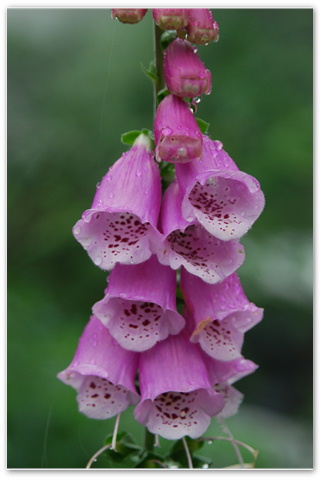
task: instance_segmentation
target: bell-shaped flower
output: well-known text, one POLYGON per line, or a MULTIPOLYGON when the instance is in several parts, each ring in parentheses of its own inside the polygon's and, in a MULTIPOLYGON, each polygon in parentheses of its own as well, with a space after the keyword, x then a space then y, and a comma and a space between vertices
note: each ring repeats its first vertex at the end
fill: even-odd
POLYGON ((193 161, 184 166, 177 164, 176 169, 177 180, 183 192, 182 213, 184 218, 190 221, 196 220, 215 237, 225 241, 239 238, 245 234, 262 212, 265 202, 264 196, 259 183, 255 178, 239 170, 235 163, 223 149, 221 142, 215 141, 204 135, 203 140, 203 152, 200 161, 193 161))
POLYGON ((152 9, 152 13, 155 23, 163 30, 181 30, 187 26, 189 17, 189 13, 188 9, 167 8, 169 9, 152 9))
POLYGON ((181 192, 176 182, 172 182, 163 195, 160 220, 161 230, 164 235, 163 241, 159 245, 157 253, 160 262, 165 265, 168 265, 175 270, 182 266, 193 275, 196 275, 208 283, 216 283, 222 280, 234 272, 243 263, 245 255, 243 246, 235 240, 225 242, 214 237, 201 225, 197 223, 192 224, 183 219, 181 211, 182 199, 181 192))
POLYGON ((162 160, 172 163, 185 163, 200 159, 202 152, 202 135, 197 122, 187 103, 182 99, 169 93, 160 103, 155 116, 154 125, 154 137, 156 145, 156 157, 158 161, 162 160))
POLYGON ((216 360, 207 355, 205 360, 210 380, 216 392, 222 394, 225 400, 225 407, 219 412, 218 417, 225 418, 229 417, 237 413, 239 407, 243 399, 243 394, 231 385, 238 380, 254 372, 259 367, 255 363, 242 357, 234 360, 225 362, 216 360))
POLYGON ((73 228, 74 236, 87 252, 95 264, 104 270, 111 270, 117 262, 124 264, 137 264, 145 261, 151 256, 155 244, 160 241, 160 234, 156 227, 159 214, 161 199, 161 179, 159 169, 153 158, 153 153, 149 149, 150 140, 142 133, 136 140, 132 148, 128 151, 111 167, 103 178, 98 188, 91 207, 83 213, 82 217, 73 228))
POLYGON ((211 73, 204 65, 197 52, 197 48, 192 46, 187 40, 177 38, 169 44, 164 53, 164 76, 167 87, 170 92, 176 96, 193 98, 205 94, 211 93, 212 80, 211 73))
POLYGON ((93 306, 93 312, 108 328, 111 334, 122 347, 129 350, 141 352, 150 348, 158 342, 163 340, 169 335, 177 334, 184 326, 185 322, 182 316, 176 311, 176 272, 170 268, 159 263, 156 256, 152 256, 149 260, 139 265, 126 266, 118 264, 110 273, 104 298, 93 306))
POLYGON ((171 336, 151 349, 141 354, 139 368, 139 377, 141 397, 141 401, 134 411, 134 415, 137 421, 147 427, 150 432, 171 440, 179 439, 187 435, 193 438, 198 438, 205 432, 210 424, 211 418, 219 413, 224 405, 223 396, 214 391, 210 382, 205 364, 198 346, 191 343, 184 330, 179 335, 171 336))
POLYGON ((190 42, 198 44, 207 44, 212 41, 216 42, 219 38, 219 30, 218 23, 214 21, 211 11, 208 9, 189 9, 189 18, 188 23, 186 28, 187 32, 187 38, 190 42))
POLYGON ((138 366, 139 355, 122 349, 115 341, 106 328, 98 319, 92 316, 87 324, 79 341, 75 355, 70 365, 57 375, 60 380, 77 391, 77 400, 80 412, 88 417, 96 419, 108 419, 125 410, 130 406, 137 404, 140 398, 135 388, 134 381, 138 366))
POLYGON ((114 10, 113 8, 111 14, 112 18, 117 18, 120 22, 130 24, 135 24, 141 21, 142 19, 145 15, 148 9, 131 9, 115 8, 114 10))
POLYGON ((248 300, 243 290, 237 274, 234 273, 221 282, 212 285, 205 282, 181 268, 181 291, 194 323, 194 330, 190 338, 192 342, 199 343, 201 347, 209 356, 222 361, 229 361, 242 357, 241 350, 244 338, 244 333, 261 321, 263 314, 263 309, 259 308, 248 300))

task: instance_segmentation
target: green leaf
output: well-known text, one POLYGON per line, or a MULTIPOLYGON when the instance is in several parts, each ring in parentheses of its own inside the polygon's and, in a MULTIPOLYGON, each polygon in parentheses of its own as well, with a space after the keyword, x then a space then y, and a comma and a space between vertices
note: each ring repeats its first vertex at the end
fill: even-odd
POLYGON ((163 32, 160 39, 160 44, 163 51, 167 48, 170 43, 177 37, 177 31, 175 30, 168 30, 164 32, 163 32))
POLYGON ((154 82, 156 82, 158 78, 157 73, 156 67, 154 61, 151 61, 148 68, 144 67, 143 63, 142 65, 141 63, 141 67, 146 76, 149 78, 154 82))
MULTIPOLYGON (((199 457, 195 455, 195 452, 200 449, 204 446, 205 442, 198 439, 192 439, 188 437, 185 437, 190 453, 194 467, 195 468, 197 463, 199 467, 207 463, 209 464, 209 459, 202 459, 203 461, 201 462, 199 457)), ((169 453, 170 458, 174 461, 179 463, 183 467, 187 467, 188 464, 187 459, 187 455, 182 440, 178 440, 173 446, 169 453)))
POLYGON ((203 134, 208 134, 208 130, 211 124, 199 118, 196 118, 196 120, 200 129, 203 134))

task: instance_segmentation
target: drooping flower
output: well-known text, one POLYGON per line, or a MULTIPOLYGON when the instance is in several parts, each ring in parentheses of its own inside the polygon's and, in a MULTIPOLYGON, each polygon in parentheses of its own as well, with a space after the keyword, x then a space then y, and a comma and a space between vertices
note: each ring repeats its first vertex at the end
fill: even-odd
POLYGON ((222 361, 229 361, 242 357, 241 350, 244 338, 244 333, 261 321, 263 314, 263 309, 259 308, 248 300, 243 290, 237 274, 234 273, 221 282, 213 285, 204 282, 196 276, 192 275, 182 268, 181 273, 181 291, 186 304, 190 312, 195 327, 190 339, 193 343, 199 343, 201 347, 209 356, 222 361))
POLYGON ((117 9, 112 9, 112 13, 111 14, 112 18, 117 18, 120 22, 130 24, 135 24, 141 21, 142 19, 145 15, 148 9, 129 9, 115 8, 117 9))
POLYGON ((106 327, 93 315, 87 324, 79 341, 75 355, 70 365, 57 375, 61 381, 73 387, 77 392, 79 411, 88 417, 95 419, 105 419, 110 418, 127 409, 128 406, 137 404, 140 398, 135 388, 134 381, 138 365, 138 354, 124 350, 118 345, 109 333, 106 327))
POLYGON ((245 234, 262 212, 265 200, 258 181, 253 177, 239 170, 235 163, 223 149, 221 142, 213 141, 203 134, 203 152, 200 161, 193 161, 186 165, 176 164, 176 172, 178 183, 183 193, 182 211, 183 217, 189 221, 197 220, 215 237, 225 241, 239 238, 245 234))
POLYGON ((181 192, 176 182, 173 182, 167 189, 164 194, 162 202, 160 221, 162 231, 164 235, 163 241, 159 245, 157 253, 160 262, 165 265, 169 265, 172 269, 177 269, 182 266, 192 274, 202 278, 205 282, 212 283, 216 283, 222 280, 234 272, 243 263, 245 255, 243 246, 235 240, 225 242, 214 237, 201 225, 197 223, 192 224, 183 219, 181 211, 182 199, 181 192))
POLYGON ((171 440, 179 439, 186 435, 192 438, 198 438, 205 432, 209 425, 212 417, 218 414, 224 406, 224 398, 213 389, 208 376, 207 370, 198 346, 190 343, 185 331, 178 335, 171 336, 140 355, 139 374, 141 400, 134 412, 136 420, 147 427, 149 431, 171 440))
POLYGON ((211 93, 212 80, 211 73, 204 65, 197 52, 197 48, 192 46, 187 40, 177 38, 169 44, 164 53, 164 73, 165 81, 169 91, 176 96, 193 98, 205 94, 211 93))
POLYGON ((161 29, 166 30, 179 30, 184 28, 188 23, 188 9, 179 9, 171 8, 169 9, 152 9, 152 14, 155 22, 161 29))
POLYGON ((154 254, 150 259, 139 265, 126 266, 118 264, 110 274, 104 298, 93 306, 93 312, 108 328, 111 334, 122 347, 126 349, 140 352, 149 349, 158 342, 163 340, 169 335, 177 334, 184 326, 185 322, 182 316, 176 311, 176 273, 170 268, 160 264, 154 254))
POLYGON ((197 122, 188 105, 184 100, 169 93, 160 103, 157 110, 154 121, 154 135, 156 146, 156 156, 158 161, 162 160, 172 163, 185 163, 200 159, 202 152, 202 135, 197 122))
POLYGON ((219 38, 219 28, 218 23, 214 21, 211 11, 208 9, 189 9, 189 18, 188 23, 186 29, 188 33, 187 38, 190 42, 198 44, 207 44, 212 41, 216 42, 219 38))
POLYGON ((161 179, 159 169, 154 161, 152 152, 149 148, 150 141, 142 133, 136 140, 132 148, 128 151, 111 167, 103 178, 98 188, 91 207, 83 213, 82 217, 73 228, 74 236, 87 252, 94 263, 104 270, 111 270, 117 262, 124 264, 137 264, 145 261, 151 256, 155 244, 160 241, 160 234, 156 227, 159 214, 161 199, 161 179))

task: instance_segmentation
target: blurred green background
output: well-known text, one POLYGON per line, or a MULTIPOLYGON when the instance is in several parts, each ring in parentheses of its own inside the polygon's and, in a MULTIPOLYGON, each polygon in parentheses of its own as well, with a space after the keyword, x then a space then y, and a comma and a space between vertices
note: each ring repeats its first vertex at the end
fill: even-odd
MULTIPOLYGON (((55 375, 70 363, 79 338, 91 312, 91 306, 102 297, 106 275, 93 264, 71 234, 71 229, 92 200, 96 184, 126 148, 120 141, 121 134, 132 129, 151 128, 153 119, 153 86, 141 71, 140 63, 147 67, 153 55, 151 11, 138 25, 124 25, 110 18, 110 9, 32 9, 7 9, 8 164, 7 168, 8 248, 7 396, 8 468, 82 468, 113 430, 114 420, 102 421, 90 420, 78 413, 74 390, 58 381, 55 375)), ((199 54, 213 75, 213 91, 199 104, 197 116, 209 121, 211 138, 220 140, 240 168, 258 178, 266 197, 266 209, 242 242, 246 250, 246 260, 239 272, 247 297, 266 310, 263 322, 246 334, 243 354, 261 366, 256 373, 238 382, 235 386, 246 395, 239 414, 226 421, 235 437, 259 450, 257 468, 312 468, 312 310, 313 72, 313 9, 217 9, 213 14, 220 26, 220 42, 200 47, 199 54)), ((232 447, 227 442, 217 443, 204 447, 203 453, 213 459, 215 468, 237 463, 232 447)), ((140 443, 144 429, 133 422, 131 410, 122 416, 120 430, 127 430, 140 443)), ((219 434, 215 420, 207 434, 219 434)), ((94 466, 106 468, 103 457, 94 466)), ((168 442, 162 441, 162 449, 168 449, 168 442)))

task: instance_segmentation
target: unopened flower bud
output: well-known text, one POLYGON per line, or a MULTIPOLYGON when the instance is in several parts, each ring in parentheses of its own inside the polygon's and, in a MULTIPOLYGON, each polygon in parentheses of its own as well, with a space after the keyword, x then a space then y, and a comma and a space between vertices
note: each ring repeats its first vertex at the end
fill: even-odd
POLYGON ((152 14, 155 22, 161 29, 166 30, 179 30, 186 27, 188 23, 188 17, 189 9, 175 9, 153 9, 152 14))
POLYGON ((212 41, 216 42, 219 38, 219 28, 218 23, 214 21, 211 11, 208 9, 189 9, 189 19, 188 24, 186 28, 188 32, 187 39, 193 43, 200 44, 207 44, 212 41))
POLYGON ((187 163, 195 159, 196 160, 200 158, 202 151, 202 135, 198 125, 187 103, 180 98, 170 94, 163 99, 157 110, 154 123, 154 135, 156 146, 156 156, 158 161, 163 160, 172 163, 187 163))
POLYGON ((177 38, 168 46, 164 53, 164 73, 166 85, 171 93, 180 97, 187 97, 192 98, 205 94, 209 94, 211 91, 212 80, 210 71, 206 69, 197 52, 196 46, 194 47, 186 40, 177 38))
POLYGON ((142 19, 145 15, 147 11, 147 9, 129 9, 115 8, 117 9, 112 9, 112 18, 117 18, 120 22, 124 23, 135 24, 142 20, 142 19))

